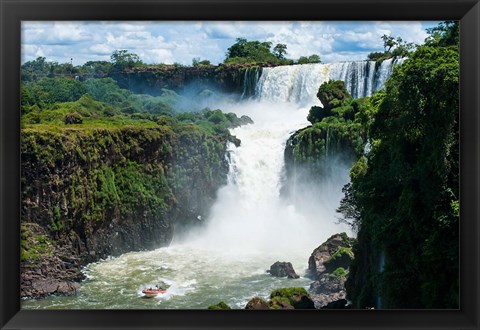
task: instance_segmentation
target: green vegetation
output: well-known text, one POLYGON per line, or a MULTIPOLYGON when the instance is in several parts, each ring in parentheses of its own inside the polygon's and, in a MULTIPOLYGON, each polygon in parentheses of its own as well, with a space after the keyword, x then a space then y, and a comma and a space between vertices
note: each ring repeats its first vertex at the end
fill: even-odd
POLYGON ((304 288, 300 287, 291 287, 289 288, 283 288, 277 289, 272 292, 270 296, 271 300, 270 304, 270 308, 275 309, 279 309, 289 305, 296 309, 313 309, 314 305, 308 293, 304 288))
POLYGON ((344 188, 345 195, 339 209, 352 226, 358 229, 358 244, 354 250, 355 256, 347 283, 347 292, 356 307, 374 306, 376 296, 381 296, 383 308, 459 308, 459 271, 458 267, 459 229, 459 75, 458 22, 445 22, 430 30, 425 45, 419 46, 400 67, 396 69, 386 85, 386 89, 374 107, 373 119, 367 132, 371 143, 371 151, 359 159, 351 170, 351 183, 344 188), (383 257, 385 262, 382 270, 378 265, 383 257))
POLYGON ((340 247, 331 257, 329 260, 336 260, 337 258, 341 258, 345 255, 353 259, 353 253, 351 249, 349 248, 344 247, 340 247))
POLYGON ((303 64, 318 63, 322 63, 321 60, 320 56, 316 54, 313 54, 309 56, 300 56, 296 63, 299 64, 303 64))
POLYGON ((192 66, 194 67, 211 66, 211 62, 208 60, 200 60, 200 58, 193 58, 192 62, 192 66))
POLYGON ((272 48, 272 42, 249 41, 244 38, 237 38, 235 43, 230 47, 228 48, 224 62, 224 64, 260 64, 283 65, 298 64, 317 63, 321 63, 320 55, 314 54, 307 56, 302 56, 296 61, 286 58, 287 50, 287 45, 279 43, 272 48))
POLYGON ((48 236, 43 233, 42 229, 39 225, 32 223, 21 223, 20 230, 20 255, 21 261, 25 261, 30 262, 52 255, 53 249, 52 240, 48 236))
POLYGON ((128 50, 115 50, 112 54, 111 56, 111 60, 113 64, 113 68, 114 70, 123 71, 127 69, 131 69, 131 68, 140 66, 145 65, 141 60, 138 55, 133 53, 129 53, 128 50))
POLYGON ((291 148, 291 161, 310 169, 311 175, 323 177, 325 169, 325 161, 333 156, 342 157, 349 162, 363 154, 372 113, 372 103, 375 99, 366 98, 354 100, 349 94, 342 81, 330 81, 320 85, 317 95, 324 107, 315 106, 311 108, 307 118, 313 125, 294 133, 291 139, 292 145, 286 149, 291 148))
POLYGON ((331 274, 332 276, 338 278, 347 278, 348 274, 348 272, 342 267, 337 267, 331 274))
POLYGON ((282 44, 278 44, 274 47, 273 52, 271 51, 272 43, 270 42, 249 41, 243 38, 237 38, 235 43, 228 48, 224 64, 243 64, 258 63, 281 64, 286 64, 284 55, 286 54, 286 45, 282 44))
POLYGON ((346 269, 349 268, 351 263, 354 258, 354 255, 351 249, 346 247, 340 247, 329 259, 325 261, 323 265, 325 266, 327 272, 334 273, 335 269, 342 268, 346 269))
POLYGON ((176 103, 180 101, 180 96, 171 90, 162 89, 160 96, 134 94, 127 90, 121 89, 112 78, 91 78, 84 81, 80 81, 65 77, 43 78, 37 81, 22 82, 21 107, 23 115, 32 113, 31 117, 25 116, 21 119, 26 123, 34 123, 49 122, 64 116, 68 112, 77 112, 84 117, 92 119, 113 119, 117 118, 128 119, 135 113, 144 115, 144 119, 156 120, 156 115, 173 114, 176 103))
POLYGON ((209 306, 208 309, 211 310, 231 310, 231 307, 226 304, 226 303, 222 301, 217 304, 209 306))
POLYGON ((367 56, 368 60, 380 62, 387 59, 394 57, 407 57, 416 46, 412 43, 408 43, 404 41, 401 37, 394 38, 393 36, 385 35, 385 34, 381 37, 384 43, 384 52, 372 52, 367 56))

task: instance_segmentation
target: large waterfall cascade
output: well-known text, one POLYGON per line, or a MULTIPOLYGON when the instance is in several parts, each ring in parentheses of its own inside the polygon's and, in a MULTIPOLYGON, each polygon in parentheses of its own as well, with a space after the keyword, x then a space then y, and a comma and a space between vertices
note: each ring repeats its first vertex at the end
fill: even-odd
POLYGON ((299 104, 304 106, 308 106, 319 103, 316 94, 321 83, 330 80, 340 80, 344 81, 347 89, 354 98, 369 96, 373 93, 383 88, 387 79, 392 73, 394 66, 402 63, 406 58, 392 58, 381 62, 378 66, 375 61, 365 61, 345 62, 322 64, 309 64, 285 66, 281 66, 269 68, 263 68, 262 74, 258 80, 256 85, 255 96, 261 100, 267 100, 277 102, 290 102, 299 104))
POLYGON ((255 84, 255 98, 222 107, 223 111, 250 116, 255 123, 230 130, 242 141, 240 146, 229 145, 228 156, 230 167, 227 184, 221 189, 207 219, 198 220, 205 222, 203 226, 183 237, 176 237, 170 247, 144 252, 131 252, 118 257, 88 265, 85 270, 88 279, 82 285, 80 295, 72 297, 52 297, 37 301, 25 301, 22 306, 26 308, 114 308, 123 309, 194 308, 203 309, 222 300, 234 308, 243 308, 248 300, 255 296, 267 297, 272 290, 279 287, 300 286, 308 288, 311 280, 304 278, 310 253, 332 234, 349 230, 346 226, 336 223, 336 209, 342 196, 341 188, 349 179, 348 164, 338 164, 334 174, 319 187, 310 187, 303 191, 297 187, 297 193, 307 201, 300 207, 282 200, 280 193, 284 163, 285 144, 290 135, 309 124, 306 119, 310 106, 319 103, 316 94, 320 84, 331 79, 343 79, 353 97, 368 95, 382 87, 396 60, 387 60, 376 68, 370 61, 286 66, 248 71, 254 77, 245 83, 245 95, 251 94, 255 84), (272 277, 264 271, 277 261, 290 261, 301 278, 295 280, 272 277), (155 299, 141 299, 141 290, 163 281, 170 285, 168 293, 155 299))

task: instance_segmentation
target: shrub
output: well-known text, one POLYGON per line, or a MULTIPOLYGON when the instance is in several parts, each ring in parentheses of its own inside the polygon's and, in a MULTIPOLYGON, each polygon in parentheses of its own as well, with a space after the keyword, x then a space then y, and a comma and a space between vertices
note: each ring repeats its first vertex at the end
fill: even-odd
POLYGON ((68 125, 69 124, 80 124, 83 122, 83 118, 82 117, 79 113, 75 112, 71 112, 71 113, 66 114, 64 118, 63 117, 63 122, 68 125))

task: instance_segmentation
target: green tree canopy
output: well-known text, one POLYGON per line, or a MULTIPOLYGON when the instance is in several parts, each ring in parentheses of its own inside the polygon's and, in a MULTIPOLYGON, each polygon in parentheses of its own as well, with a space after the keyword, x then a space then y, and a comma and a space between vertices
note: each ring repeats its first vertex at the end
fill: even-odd
POLYGON ((408 43, 400 37, 395 37, 388 35, 384 34, 381 38, 384 44, 384 52, 374 52, 370 53, 367 57, 368 60, 381 61, 397 56, 402 57, 407 57, 414 47, 414 43, 408 43))
POLYGON ((267 63, 278 64, 280 59, 279 56, 284 56, 286 49, 286 45, 282 45, 277 48, 276 53, 277 55, 271 52, 272 42, 249 41, 244 38, 237 38, 235 43, 227 49, 225 63, 267 63))
POLYGON ((301 56, 297 61, 298 64, 302 64, 317 63, 321 63, 321 59, 319 55, 315 54, 313 54, 309 56, 301 56))
POLYGON ((129 53, 128 50, 116 50, 112 53, 111 58, 111 60, 115 69, 119 70, 123 70, 132 68, 137 66, 144 65, 144 64, 138 55, 134 53, 129 53))
POLYGON ((382 296, 382 308, 459 308, 458 280, 459 206, 459 53, 454 32, 455 23, 441 25, 436 29, 432 29, 426 45, 419 46, 402 65, 395 69, 391 78, 387 81, 386 90, 375 115, 369 137, 372 147, 366 158, 351 169, 351 185, 345 187, 345 197, 342 201, 340 210, 347 217, 352 218, 359 228, 356 256, 347 285, 347 292, 357 307, 373 306, 377 295, 382 296), (385 263, 382 271, 377 267, 380 255, 384 256, 385 263))
POLYGON ((273 53, 279 60, 285 59, 285 56, 287 52, 286 49, 287 49, 287 45, 285 44, 277 44, 273 49, 273 53))

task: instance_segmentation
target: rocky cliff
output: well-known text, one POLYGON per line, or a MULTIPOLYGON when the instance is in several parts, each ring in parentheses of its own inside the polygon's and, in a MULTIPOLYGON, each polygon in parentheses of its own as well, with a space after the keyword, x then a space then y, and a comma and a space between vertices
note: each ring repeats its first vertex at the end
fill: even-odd
POLYGON ((254 68, 261 70, 261 66, 270 66, 262 63, 253 65, 246 64, 240 65, 221 65, 219 66, 207 65, 192 67, 167 65, 162 67, 139 67, 123 71, 113 72, 109 75, 118 83, 121 88, 129 89, 135 93, 156 95, 160 93, 162 89, 166 89, 173 90, 180 93, 189 88, 200 91, 205 88, 214 89, 227 93, 232 93, 243 94, 247 82, 245 76, 246 70, 254 68))
POLYGON ((165 126, 152 127, 92 128, 27 128, 22 130, 21 157, 22 164, 21 257, 21 297, 40 297, 53 293, 72 294, 79 286, 75 282, 83 278, 79 268, 86 263, 128 251, 154 248, 168 245, 172 238, 175 227, 197 221, 198 216, 205 216, 213 201, 217 189, 225 183, 228 167, 225 155, 228 136, 208 134, 193 125, 175 129, 165 126))

